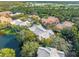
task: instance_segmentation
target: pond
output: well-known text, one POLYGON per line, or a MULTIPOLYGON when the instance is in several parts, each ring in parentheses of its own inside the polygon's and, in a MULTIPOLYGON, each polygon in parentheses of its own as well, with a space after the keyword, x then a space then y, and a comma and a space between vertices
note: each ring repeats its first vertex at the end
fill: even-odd
POLYGON ((19 43, 17 39, 16 41, 16 36, 14 35, 0 35, 0 49, 5 48, 11 48, 15 50, 16 52, 16 57, 19 57, 20 56, 19 51, 20 53, 19 43))

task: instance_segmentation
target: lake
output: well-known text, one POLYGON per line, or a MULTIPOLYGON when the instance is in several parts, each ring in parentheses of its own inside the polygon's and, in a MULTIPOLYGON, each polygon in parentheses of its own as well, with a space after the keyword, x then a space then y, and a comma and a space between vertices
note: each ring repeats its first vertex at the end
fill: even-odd
POLYGON ((16 36, 14 35, 0 35, 0 49, 5 48, 11 48, 15 50, 16 52, 16 57, 19 57, 20 56, 19 51, 20 53, 20 49, 18 40, 16 40, 16 36))

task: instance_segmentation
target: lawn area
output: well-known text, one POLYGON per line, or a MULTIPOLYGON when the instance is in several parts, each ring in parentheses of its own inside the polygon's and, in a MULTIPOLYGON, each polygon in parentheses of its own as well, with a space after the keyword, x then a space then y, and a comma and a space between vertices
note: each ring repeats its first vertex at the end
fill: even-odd
POLYGON ((0 34, 15 34, 14 30, 13 32, 12 29, 4 29, 0 31, 0 34))

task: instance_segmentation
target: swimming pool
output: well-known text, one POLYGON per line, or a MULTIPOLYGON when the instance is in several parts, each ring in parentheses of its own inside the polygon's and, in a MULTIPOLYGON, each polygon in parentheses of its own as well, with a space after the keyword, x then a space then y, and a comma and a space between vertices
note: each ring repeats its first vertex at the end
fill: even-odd
POLYGON ((20 56, 19 51, 20 53, 20 49, 18 40, 16 40, 16 36, 14 35, 0 35, 0 49, 5 48, 11 48, 15 50, 16 51, 16 55, 17 57, 20 56))

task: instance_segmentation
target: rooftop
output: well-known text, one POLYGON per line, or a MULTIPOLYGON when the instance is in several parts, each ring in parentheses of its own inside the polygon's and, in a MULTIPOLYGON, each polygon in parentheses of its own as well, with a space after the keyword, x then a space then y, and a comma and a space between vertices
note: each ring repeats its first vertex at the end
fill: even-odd
POLYGON ((34 33, 40 37, 45 38, 49 38, 51 36, 49 35, 54 35, 54 32, 51 30, 46 30, 46 29, 41 26, 43 25, 34 25, 28 29, 30 29, 30 30, 34 32, 34 33))
POLYGON ((56 24, 60 22, 58 18, 50 16, 46 19, 42 18, 42 23, 47 24, 51 24, 56 23, 56 24))

